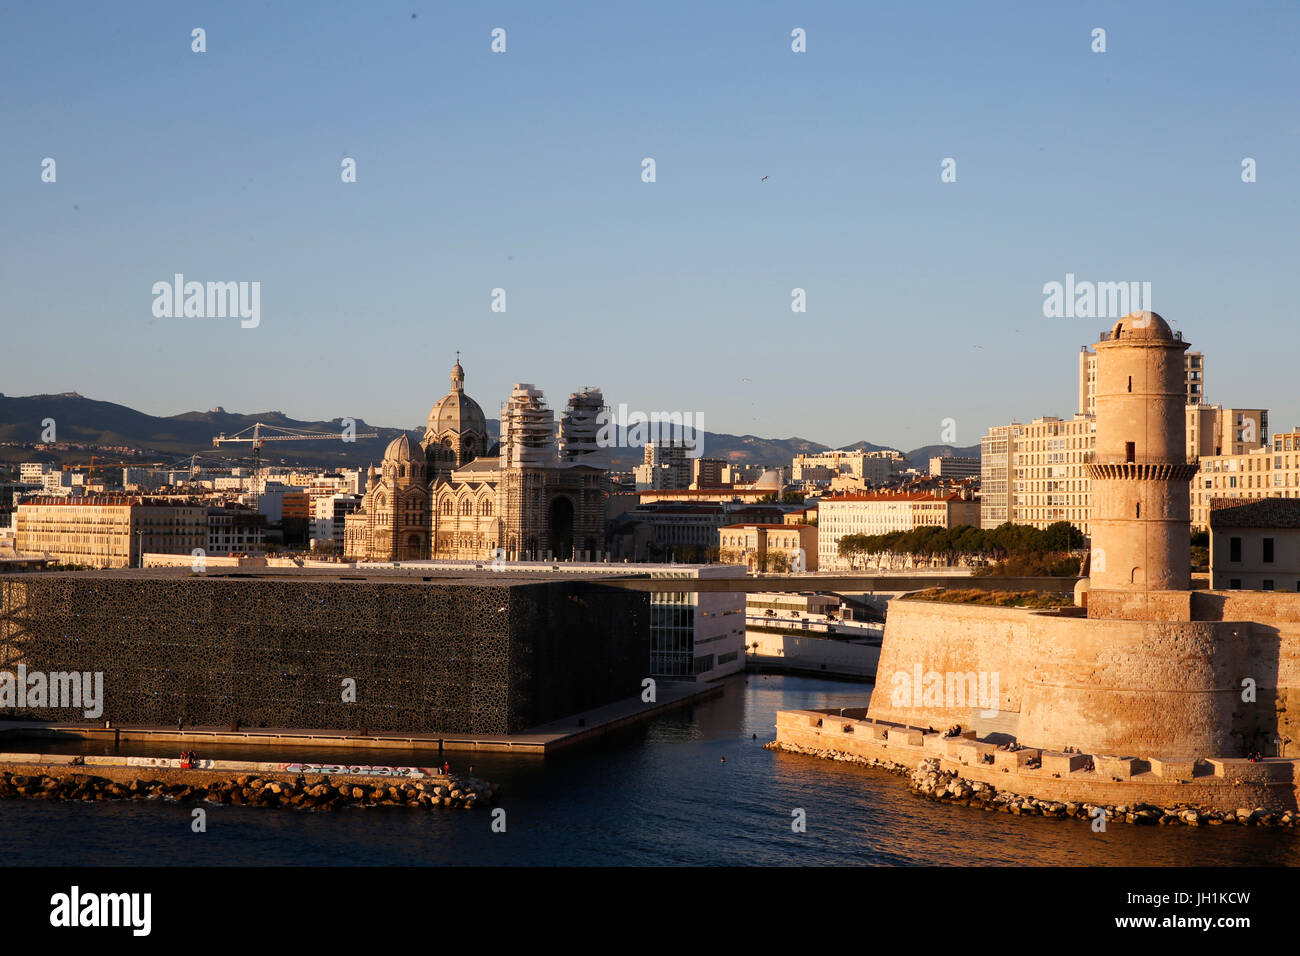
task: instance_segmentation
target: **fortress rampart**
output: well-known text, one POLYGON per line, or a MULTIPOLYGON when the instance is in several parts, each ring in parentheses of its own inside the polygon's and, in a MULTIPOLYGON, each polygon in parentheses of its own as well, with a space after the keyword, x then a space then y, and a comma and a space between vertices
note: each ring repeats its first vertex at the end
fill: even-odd
POLYGON ((1265 626, 1250 619, 1274 613, 1300 616, 1300 596, 1261 592, 1186 592, 1208 614, 1240 616, 1239 620, 1154 621, 1089 619, 1073 614, 902 600, 893 601, 869 713, 873 719, 941 730, 955 724, 985 732, 1002 732, 1026 746, 1146 756, 1241 756, 1251 749, 1275 755, 1277 738, 1300 737, 1289 702, 1300 693, 1300 623, 1280 621, 1265 626), (937 701, 894 693, 899 674, 910 677, 919 670, 923 674, 996 674, 997 704, 993 709, 969 699, 937 701), (1254 702, 1243 700, 1246 679, 1253 681, 1254 702))
POLYGON ((1041 799, 1109 806, 1158 805, 1191 805, 1222 812, 1261 808, 1277 813, 1297 809, 1298 760, 1252 762, 1239 758, 1217 758, 1200 762, 1189 759, 1148 759, 1035 750, 999 751, 995 743, 968 735, 950 738, 916 728, 813 711, 783 711, 778 714, 777 746, 794 750, 827 751, 914 768, 930 757, 938 759, 942 770, 1001 790, 1041 799))
POLYGON ((1088 578, 1077 588, 1075 609, 1036 611, 900 600, 891 603, 867 725, 845 724, 829 735, 824 724, 779 714, 777 745, 839 753, 865 748, 869 759, 916 766, 929 749, 941 761, 960 763, 967 778, 1037 798, 1126 803, 1108 790, 1141 776, 1144 802, 1194 802, 1220 810, 1246 804, 1295 808, 1295 763, 1285 749, 1297 736, 1292 704, 1300 691, 1300 593, 1191 591, 1189 483, 1197 467, 1185 461, 1184 356, 1188 343, 1155 313, 1127 315, 1097 342, 1096 443, 1088 468, 1091 502, 1088 578), (974 739, 951 745, 939 733, 955 725, 974 739), (984 780, 989 773, 1011 775, 1011 782, 984 780), (1259 763, 1244 759, 1249 753, 1272 758, 1259 763))

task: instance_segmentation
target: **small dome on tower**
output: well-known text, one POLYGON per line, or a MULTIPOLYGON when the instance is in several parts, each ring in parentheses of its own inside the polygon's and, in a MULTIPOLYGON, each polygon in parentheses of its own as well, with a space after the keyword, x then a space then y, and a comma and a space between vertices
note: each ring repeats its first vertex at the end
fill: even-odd
POLYGON ((1173 341, 1175 336, 1167 322, 1159 314, 1149 311, 1129 313, 1115 324, 1110 335, 1110 339, 1157 339, 1173 341))
POLYGON ((387 447, 384 454, 385 462, 391 461, 396 462, 408 462, 412 460, 412 444, 408 435, 404 433, 392 441, 387 447))

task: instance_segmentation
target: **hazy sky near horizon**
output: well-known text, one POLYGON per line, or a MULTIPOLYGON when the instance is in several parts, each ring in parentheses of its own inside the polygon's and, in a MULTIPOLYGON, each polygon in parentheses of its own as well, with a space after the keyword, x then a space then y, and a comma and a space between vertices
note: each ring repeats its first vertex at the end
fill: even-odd
POLYGON ((1269 409, 1274 432, 1300 424, 1294 369, 1300 317, 1292 287, 1300 260, 1300 4, 1153 4, 409 3, 258 3, 10 5, 0 12, 0 209, 0 391, 12 395, 72 391, 165 415, 214 406, 414 428, 443 393, 458 348, 471 394, 495 418, 514 381, 536 383, 558 410, 576 387, 599 384, 611 405, 701 413, 707 430, 845 444, 862 439, 907 449, 939 441, 942 420, 956 420, 956 445, 975 444, 990 425, 1076 411, 1076 353, 1111 320, 1043 317, 1044 283, 1077 280, 1151 282, 1153 305, 1206 354, 1208 400, 1269 409), (229 318, 155 318, 153 285, 181 272, 187 280, 261 282, 260 325, 229 318), (341 182, 343 158, 356 159, 357 183, 341 182), (793 288, 806 289, 807 313, 791 312, 793 288), (492 289, 506 289, 506 313, 491 312, 492 289), (792 53, 792 29, 806 30, 807 53, 792 53), (494 27, 506 29, 506 53, 490 51, 494 27), (206 53, 191 52, 193 27, 206 30, 206 53), (1242 183, 1243 158, 1256 160, 1257 182, 1242 183), (941 182, 941 162, 955 159, 957 182, 941 182), (56 182, 41 182, 43 158, 56 160, 56 182), (642 182, 642 158, 656 160, 656 182, 642 182), (1096 27, 1106 30, 1106 53, 1091 52, 1096 27))

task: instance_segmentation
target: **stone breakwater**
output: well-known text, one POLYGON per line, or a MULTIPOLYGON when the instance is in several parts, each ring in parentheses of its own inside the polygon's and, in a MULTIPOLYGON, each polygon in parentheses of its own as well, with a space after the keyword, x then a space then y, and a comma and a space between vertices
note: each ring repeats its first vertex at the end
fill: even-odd
POLYGON ((1297 758, 1252 760, 1237 757, 1151 756, 1144 757, 1099 753, 1085 754, 1072 748, 1056 751, 1021 746, 1001 733, 978 738, 975 732, 951 726, 946 732, 867 719, 846 710, 843 715, 825 711, 778 711, 776 741, 804 753, 830 752, 891 763, 912 770, 927 760, 937 760, 939 769, 1002 792, 1025 796, 1051 805, 1072 803, 1094 807, 1126 807, 1196 809, 1200 814, 1236 817, 1238 809, 1260 809, 1280 820, 1287 812, 1300 815, 1300 762, 1297 758))
POLYGON ((909 791, 933 800, 995 812, 1060 819, 1075 818, 1091 823, 1103 810, 1107 821, 1143 825, 1216 826, 1226 824, 1268 827, 1300 827, 1300 812, 1287 811, 1277 812, 1262 808, 1238 808, 1232 811, 1215 811, 1184 804, 1162 807, 1149 804, 1111 805, 1046 800, 998 789, 987 783, 965 779, 955 772, 942 770, 938 758, 925 758, 914 768, 887 760, 860 756, 836 750, 807 747, 777 740, 765 745, 767 749, 796 753, 880 769, 907 778, 909 791))
POLYGON ((1288 827, 1300 825, 1300 814, 1292 811, 1271 812, 1264 808, 1239 808, 1234 811, 1205 810, 1183 804, 1164 808, 1148 804, 1103 806, 1086 803, 1051 801, 998 790, 989 784, 966 780, 954 772, 941 770, 938 758, 928 758, 908 775, 909 790, 935 800, 1019 815, 1082 819, 1091 822, 1104 813, 1107 821, 1134 824, 1162 825, 1181 824, 1192 826, 1231 824, 1288 827))
POLYGON ((162 778, 115 774, 120 779, 75 771, 73 767, 0 769, 0 798, 22 798, 48 800, 105 801, 117 800, 240 805, 326 812, 352 807, 395 806, 426 809, 486 807, 496 801, 500 788, 477 778, 454 776, 418 781, 377 778, 332 779, 324 775, 311 779, 301 774, 285 780, 269 775, 242 774, 234 778, 218 779, 198 771, 168 771, 162 778))

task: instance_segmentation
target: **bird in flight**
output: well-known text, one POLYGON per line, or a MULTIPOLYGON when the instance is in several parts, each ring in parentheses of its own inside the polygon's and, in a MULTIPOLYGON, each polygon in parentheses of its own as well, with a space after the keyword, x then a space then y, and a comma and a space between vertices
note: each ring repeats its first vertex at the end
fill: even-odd
POLYGON ((769 177, 768 176, 764 176, 760 181, 767 181, 769 177))

